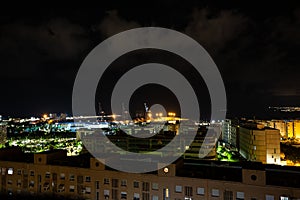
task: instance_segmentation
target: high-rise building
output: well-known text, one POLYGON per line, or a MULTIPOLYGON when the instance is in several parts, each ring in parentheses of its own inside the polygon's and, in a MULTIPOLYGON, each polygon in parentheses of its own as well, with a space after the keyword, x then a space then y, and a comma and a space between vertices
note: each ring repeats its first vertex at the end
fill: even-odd
POLYGON ((280 164, 280 135, 279 130, 267 127, 261 124, 251 123, 242 125, 239 129, 239 136, 240 154, 245 158, 251 161, 259 161, 263 163, 274 164, 280 164))

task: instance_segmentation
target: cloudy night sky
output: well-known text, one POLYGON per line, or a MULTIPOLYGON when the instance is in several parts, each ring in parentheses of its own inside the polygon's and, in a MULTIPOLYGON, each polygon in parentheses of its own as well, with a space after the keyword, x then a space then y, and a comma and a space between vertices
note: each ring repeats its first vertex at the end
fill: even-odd
POLYGON ((33 8, 15 10, 11 7, 1 7, 0 18, 0 55, 1 65, 0 82, 1 86, 0 113, 5 116, 23 116, 40 115, 45 112, 72 113, 72 89, 76 74, 83 60, 94 47, 107 38, 122 31, 138 27, 144 27, 153 26, 169 28, 185 33, 200 43, 209 53, 218 67, 224 80, 227 94, 228 116, 267 116, 265 111, 268 106, 300 106, 300 68, 299 64, 300 40, 300 8, 298 4, 284 3, 271 5, 243 4, 227 1, 217 3, 200 3, 196 1, 164 1, 164 3, 150 3, 137 4, 95 5, 91 7, 75 8, 57 8, 44 6, 39 9, 33 8))

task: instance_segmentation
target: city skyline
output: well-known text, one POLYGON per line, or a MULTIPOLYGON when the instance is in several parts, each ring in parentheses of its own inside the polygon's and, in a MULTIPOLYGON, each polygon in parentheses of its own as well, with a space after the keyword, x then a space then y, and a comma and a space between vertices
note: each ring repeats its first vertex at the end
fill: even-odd
MULTIPOLYGON (((0 56, 2 63, 1 83, 3 96, 0 101, 0 114, 7 116, 24 116, 39 115, 43 113, 62 112, 72 114, 71 108, 72 102, 71 98, 73 85, 77 71, 86 55, 98 44, 112 35, 131 28, 151 26, 170 28, 189 35, 203 46, 209 53, 219 69, 225 84, 227 94, 228 116, 259 116, 264 117, 269 106, 299 106, 299 80, 297 76, 299 71, 296 52, 299 52, 299 40, 300 7, 296 4, 275 4, 271 7, 265 5, 253 6, 230 2, 214 4, 210 3, 200 3, 193 1, 189 3, 171 2, 167 1, 159 6, 152 4, 145 6, 134 4, 125 4, 101 6, 80 9, 76 8, 66 8, 56 9, 52 7, 39 9, 17 10, 10 8, 2 9, 0 20, 1 37, 0 56), (170 8, 171 3, 174 7, 170 8)), ((121 64, 128 63, 140 63, 134 54, 131 58, 123 58, 121 64)), ((157 101, 152 93, 158 89, 151 89, 146 93, 151 95, 150 104, 157 101)), ((193 79, 188 67, 182 63, 181 68, 187 70, 188 78, 193 79)), ((196 88, 204 98, 208 98, 204 88, 196 88)), ((100 101, 106 111, 109 104, 106 100, 100 101)), ((209 107, 209 100, 203 100, 203 107, 209 107)), ((156 56, 156 61, 163 61, 164 56, 156 56)), ((137 103, 143 109, 144 99, 137 103)), ((136 96, 147 96, 142 93, 136 96)), ((114 71, 115 75, 122 71, 114 71)), ((110 92, 105 90, 105 94, 110 92)))

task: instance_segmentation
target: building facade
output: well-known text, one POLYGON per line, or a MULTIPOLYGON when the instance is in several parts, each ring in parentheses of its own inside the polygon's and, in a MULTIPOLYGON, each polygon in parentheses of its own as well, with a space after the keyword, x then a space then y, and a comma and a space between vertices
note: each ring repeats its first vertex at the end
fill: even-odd
POLYGON ((261 124, 250 123, 252 124, 248 124, 242 125, 239 129, 239 142, 240 148, 239 150, 241 155, 245 158, 251 161, 258 161, 263 163, 272 164, 280 164, 280 135, 279 130, 271 128, 266 127, 261 124))
MULTIPOLYGON (((113 200, 190 200, 194 199, 205 200, 229 199, 270 200, 281 200, 300 199, 300 177, 299 173, 292 174, 295 180, 286 180, 284 176, 274 175, 269 169, 259 168, 247 168, 236 166, 218 166, 200 163, 191 163, 180 160, 154 172, 145 174, 132 174, 108 169, 103 163, 92 157, 82 157, 78 158, 79 162, 72 158, 74 162, 66 161, 65 153, 61 151, 37 154, 33 155, 33 160, 27 159, 20 161, 16 161, 11 157, 9 158, 3 154, 7 155, 8 151, 1 151, 0 156, 1 160, 0 165, 1 172, 0 181, 0 188, 2 192, 6 192, 12 195, 16 193, 47 194, 53 193, 64 196, 79 197, 89 200, 100 200, 102 199, 113 200), (277 180, 269 181, 273 177, 282 177, 284 180, 277 180)), ((9 151, 10 155, 15 154, 9 151)))

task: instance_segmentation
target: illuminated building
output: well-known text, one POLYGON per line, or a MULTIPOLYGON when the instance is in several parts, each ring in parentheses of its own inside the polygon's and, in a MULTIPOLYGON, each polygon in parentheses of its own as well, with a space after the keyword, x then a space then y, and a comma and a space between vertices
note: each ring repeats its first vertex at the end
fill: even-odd
POLYGON ((296 138, 300 138, 300 120, 295 120, 294 123, 294 137, 296 138))
POLYGON ((294 122, 292 121, 287 121, 286 123, 286 127, 287 137, 289 138, 293 138, 294 136, 294 122))
POLYGON ((245 158, 251 161, 258 161, 263 163, 274 164, 280 164, 280 135, 279 130, 267 127, 261 124, 251 123, 242 125, 239 129, 239 136, 240 154, 245 158))
POLYGON ((0 144, 5 144, 6 143, 7 133, 7 126, 4 124, 0 124, 0 144))
POLYGON ((222 122, 222 141, 228 144, 233 147, 238 147, 238 141, 237 143, 238 134, 237 136, 238 130, 238 125, 237 125, 231 121, 233 120, 227 119, 222 122))
MULTIPOLYGON (((293 168, 278 169, 271 166, 260 165, 256 165, 249 163, 222 166, 220 163, 204 162, 197 162, 180 159, 174 163, 152 172, 144 174, 127 173, 114 170, 104 165, 88 154, 84 154, 76 157, 66 157, 65 152, 61 151, 46 152, 39 154, 33 154, 21 155, 10 150, 0 150, 0 168, 1 172, 0 181, 0 191, 14 195, 15 193, 48 194, 57 194, 63 196, 81 197, 88 200, 98 200, 102 199, 113 200, 175 200, 183 199, 188 200, 197 199, 202 200, 231 199, 272 200, 278 199, 283 200, 300 199, 300 174, 293 168)), ((103 159, 104 164, 106 159, 103 159)))

